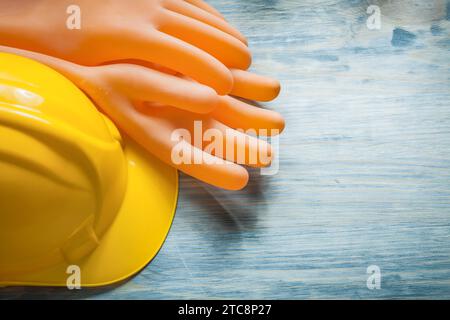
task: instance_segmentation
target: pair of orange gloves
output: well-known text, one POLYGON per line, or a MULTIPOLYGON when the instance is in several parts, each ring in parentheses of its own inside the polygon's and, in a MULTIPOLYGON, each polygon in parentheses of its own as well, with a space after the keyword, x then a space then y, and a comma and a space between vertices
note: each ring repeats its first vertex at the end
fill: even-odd
POLYGON ((250 105, 231 96, 261 101, 270 101, 278 95, 280 88, 278 81, 246 72, 252 61, 245 37, 230 25, 216 10, 201 0, 104 0, 100 1, 84 0, 0 0, 0 51, 22 55, 39 61, 57 70, 71 80, 93 100, 97 107, 110 117, 117 126, 150 152, 165 162, 198 179, 225 189, 235 190, 243 188, 248 183, 248 172, 241 164, 259 167, 267 165, 259 156, 255 159, 247 155, 254 154, 272 156, 270 145, 263 140, 235 129, 256 130, 266 129, 267 135, 280 133, 284 127, 284 119, 277 113, 250 105), (219 152, 209 149, 204 141, 199 144, 187 140, 183 141, 182 150, 193 161, 173 162, 173 150, 180 145, 173 135, 176 130, 182 128, 195 135, 195 121, 201 121, 202 130, 213 129, 223 134, 222 144, 235 152, 219 152), (236 159, 237 149, 246 151, 246 156, 236 159), (196 161, 196 156, 209 161, 196 161))

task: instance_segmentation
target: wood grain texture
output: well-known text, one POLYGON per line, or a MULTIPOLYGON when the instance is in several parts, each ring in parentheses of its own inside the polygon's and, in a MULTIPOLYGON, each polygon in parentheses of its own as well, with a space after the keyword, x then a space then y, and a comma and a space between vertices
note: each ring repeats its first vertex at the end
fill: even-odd
POLYGON ((280 98, 266 106, 280 111, 287 118, 287 128, 280 140, 280 173, 265 178, 254 172, 250 186, 242 193, 226 193, 208 188, 188 177, 182 175, 177 215, 167 241, 156 259, 136 277, 122 285, 109 288, 72 292, 62 289, 0 288, 0 298, 186 299, 199 298, 349 299, 368 298, 450 298, 450 4, 446 1, 417 1, 399 0, 394 7, 390 1, 378 1, 382 15, 381 30, 369 30, 366 25, 368 1, 350 0, 248 0, 244 1, 209 0, 219 10, 247 36, 254 55, 253 71, 281 79, 283 90, 280 98), (366 267, 378 264, 382 273, 381 290, 367 290, 366 267))

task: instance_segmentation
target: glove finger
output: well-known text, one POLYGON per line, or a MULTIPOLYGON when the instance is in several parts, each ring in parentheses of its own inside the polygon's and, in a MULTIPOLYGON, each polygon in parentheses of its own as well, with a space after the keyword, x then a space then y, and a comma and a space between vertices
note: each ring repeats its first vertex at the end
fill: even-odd
POLYGON ((231 35, 242 42, 247 45, 248 43, 245 37, 241 32, 222 19, 213 14, 199 8, 185 1, 169 0, 165 6, 165 8, 191 18, 192 18, 216 28, 231 35))
POLYGON ((219 106, 212 111, 211 116, 228 126, 236 129, 251 130, 256 130, 257 134, 263 136, 272 136, 281 133, 284 129, 285 125, 285 121, 281 115, 277 112, 256 107, 229 96, 221 96, 219 99, 219 106))
POLYGON ((233 69, 231 72, 233 76, 234 82, 233 88, 231 94, 232 95, 244 98, 249 100, 262 101, 270 101, 274 99, 279 95, 280 91, 280 84, 277 80, 245 71, 241 70, 233 69))
POLYGON ((208 113, 217 107, 219 97, 213 89, 204 85, 155 70, 136 65, 128 64, 117 64, 101 67, 107 69, 109 75, 113 77, 113 81, 118 85, 117 89, 124 93, 134 101, 149 102, 173 106, 182 109, 197 113, 208 113))
POLYGON ((119 44, 123 49, 118 52, 114 60, 127 59, 136 59, 143 60, 158 64, 178 72, 215 89, 218 94, 226 94, 231 91, 233 80, 230 71, 218 60, 204 51, 190 44, 164 33, 154 30, 151 32, 140 31, 139 29, 128 33, 126 37, 122 37, 119 44))
POLYGON ((216 16, 224 20, 226 20, 225 19, 221 13, 213 7, 205 2, 201 0, 185 0, 185 2, 187 2, 199 8, 216 16))
POLYGON ((220 61, 229 68, 248 69, 251 63, 251 56, 249 48, 244 44, 232 36, 213 27, 204 23, 169 10, 165 10, 159 26, 158 30, 188 43, 210 54, 220 61))

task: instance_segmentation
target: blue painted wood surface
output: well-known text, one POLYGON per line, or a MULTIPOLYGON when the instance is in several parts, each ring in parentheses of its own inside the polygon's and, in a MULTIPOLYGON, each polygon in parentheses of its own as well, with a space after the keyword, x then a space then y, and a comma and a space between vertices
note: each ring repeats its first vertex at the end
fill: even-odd
POLYGON ((272 298, 302 299, 323 298, 450 298, 450 5, 448 1, 276 0, 210 0, 213 4, 248 37, 254 56, 253 71, 276 77, 282 81, 283 91, 279 99, 265 106, 278 110, 287 118, 287 128, 280 140, 280 173, 265 178, 255 172, 249 187, 243 193, 227 193, 211 189, 182 174, 177 215, 168 238, 157 258, 137 276, 122 285, 108 288, 76 291, 42 288, 0 288, 0 298, 90 298, 97 299, 272 298), (368 5, 376 3, 381 8, 381 30, 369 30, 366 25, 368 5), (368 290, 366 269, 371 264, 381 268, 381 290, 368 290))

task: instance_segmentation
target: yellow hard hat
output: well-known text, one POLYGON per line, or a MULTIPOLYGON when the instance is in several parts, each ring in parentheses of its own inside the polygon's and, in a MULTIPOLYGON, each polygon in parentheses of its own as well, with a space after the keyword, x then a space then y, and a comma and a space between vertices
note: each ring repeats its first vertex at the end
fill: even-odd
POLYGON ((0 286, 16 285, 65 286, 76 271, 81 286, 98 286, 111 284, 123 280, 139 271, 157 254, 167 234, 174 216, 177 198, 178 182, 177 172, 145 152, 125 137, 123 141, 114 125, 100 113, 85 95, 71 82, 55 71, 33 60, 0 52, 0 286))

